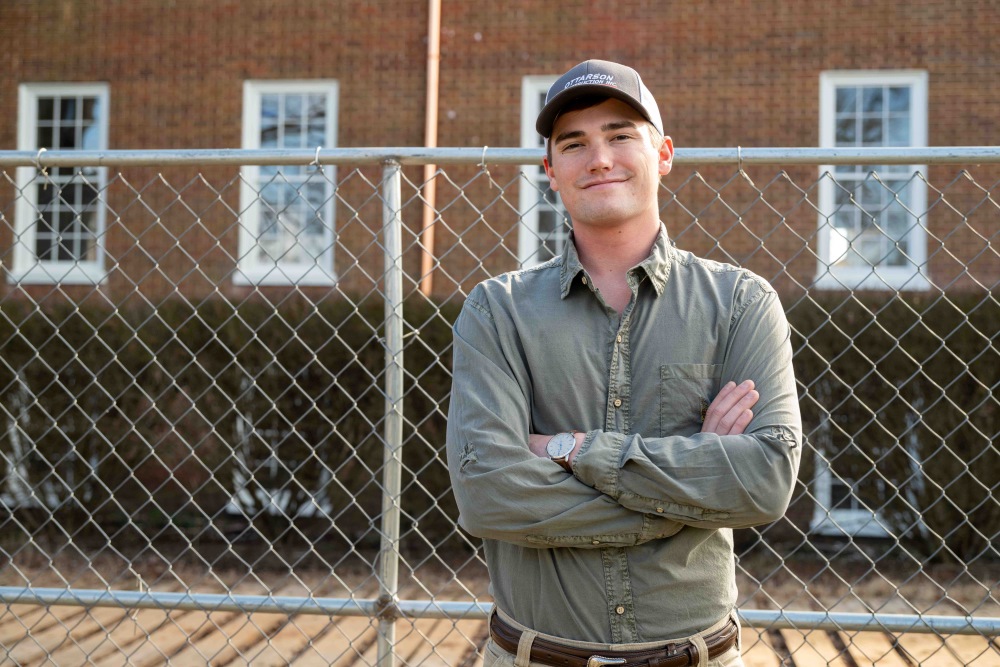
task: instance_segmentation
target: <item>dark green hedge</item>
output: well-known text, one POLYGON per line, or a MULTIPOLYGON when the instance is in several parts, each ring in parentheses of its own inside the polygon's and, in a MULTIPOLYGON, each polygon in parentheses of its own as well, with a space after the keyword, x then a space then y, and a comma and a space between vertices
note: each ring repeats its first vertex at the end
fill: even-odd
MULTIPOLYGON (((22 489, 33 493, 33 501, 20 500, 18 527, 61 541, 92 539, 118 546, 180 539, 207 549, 244 540, 298 545, 307 552, 320 543, 339 550, 378 544, 384 398, 383 305, 377 301, 357 308, 343 300, 315 306, 303 299, 284 300, 278 308, 262 299, 235 306, 221 299, 194 306, 178 300, 157 307, 86 305, 37 309, 6 301, 0 321, 0 400, 5 409, 0 447, 10 469, 24 473, 22 489), (242 515, 225 509, 242 479, 242 515), (311 512, 313 498, 325 499, 322 513, 311 512)), ((825 295, 788 304, 807 437, 832 463, 835 473, 856 482, 858 495, 890 520, 898 534, 929 553, 971 559, 989 549, 1000 528, 1000 508, 994 494, 1000 479, 996 388, 1000 365, 995 345, 1000 309, 992 298, 890 298, 825 295)), ((455 510, 443 453, 450 373, 451 325, 458 307, 435 308, 414 297, 406 305, 403 542, 417 549, 448 548, 469 543, 454 527, 455 510)), ((802 481, 808 486, 814 469, 807 449, 802 481)))
POLYGON ((996 345, 1000 324, 1000 306, 989 294, 937 295, 899 297, 832 295, 786 304, 794 333, 796 375, 802 387, 803 418, 809 443, 829 460, 834 473, 854 483, 855 492, 869 508, 878 510, 913 553, 969 562, 982 555, 997 557, 993 545, 1000 534, 1000 506, 996 494, 1000 480, 1000 453, 995 446, 1000 428, 996 390, 1000 384, 1000 357, 996 345))
MULTIPOLYGON (((383 305, 377 302, 357 308, 343 301, 315 307, 304 300, 285 300, 278 309, 263 300, 234 306, 220 299, 194 307, 179 300, 153 308, 62 307, 41 311, 6 302, 0 320, 0 393, 6 425, 15 420, 17 428, 0 430, 0 448, 10 467, 21 472, 33 498, 19 501, 23 526, 53 539, 67 541, 66 525, 77 539, 141 545, 155 539, 190 541, 279 541, 347 547, 378 543, 378 517, 381 509, 384 391, 383 305), (242 515, 226 507, 238 488, 242 515), (317 513, 313 497, 326 499, 317 513)), ((453 531, 446 515, 455 515, 442 456, 454 307, 438 310, 417 303, 407 305, 405 350, 404 505, 406 529, 422 520, 421 530, 442 541, 453 531)))

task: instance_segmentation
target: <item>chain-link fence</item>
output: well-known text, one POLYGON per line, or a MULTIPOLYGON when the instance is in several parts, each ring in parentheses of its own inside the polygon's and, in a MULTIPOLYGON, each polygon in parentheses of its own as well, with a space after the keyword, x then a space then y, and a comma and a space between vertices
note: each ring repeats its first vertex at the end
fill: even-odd
MULTIPOLYGON (((473 664, 480 660, 490 600, 480 546, 457 528, 444 457, 452 324, 467 290, 486 277, 544 260, 562 250, 569 224, 538 168, 540 151, 512 149, 342 149, 311 152, 183 151, 0 153, 0 408, 0 448, 6 473, 0 493, 0 646, 11 663, 473 664), (438 164, 432 199, 422 183, 426 163, 438 164)), ((807 450, 789 513, 779 523, 735 533, 745 653, 750 664, 812 664, 949 659, 998 663, 1000 500, 998 304, 1000 148, 847 151, 804 149, 681 150, 661 193, 663 219, 677 246, 757 271, 779 289, 791 326, 807 450), (907 644, 915 634, 934 644, 907 644)))

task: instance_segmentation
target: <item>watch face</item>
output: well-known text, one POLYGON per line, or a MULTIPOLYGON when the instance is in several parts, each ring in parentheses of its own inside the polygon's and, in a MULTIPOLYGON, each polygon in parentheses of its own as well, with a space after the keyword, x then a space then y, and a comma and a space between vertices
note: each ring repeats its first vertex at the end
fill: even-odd
POLYGON ((574 435, 570 433, 559 433, 550 439, 546 446, 546 452, 550 458, 564 458, 572 451, 576 444, 574 435))

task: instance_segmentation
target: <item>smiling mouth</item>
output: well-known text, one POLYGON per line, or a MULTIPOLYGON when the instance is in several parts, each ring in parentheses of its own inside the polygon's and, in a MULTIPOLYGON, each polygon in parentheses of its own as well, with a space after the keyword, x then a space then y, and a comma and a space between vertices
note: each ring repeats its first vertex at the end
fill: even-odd
POLYGON ((583 186, 583 189, 587 189, 606 185, 617 184, 624 182, 623 180, 604 180, 606 181, 594 182, 590 183, 583 186))

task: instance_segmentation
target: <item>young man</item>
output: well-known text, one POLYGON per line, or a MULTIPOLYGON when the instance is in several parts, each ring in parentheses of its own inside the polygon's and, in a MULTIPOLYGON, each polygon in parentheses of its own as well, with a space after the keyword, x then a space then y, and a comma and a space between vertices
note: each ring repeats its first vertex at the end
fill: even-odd
POLYGON ((790 331, 774 289, 747 270, 700 259, 673 247, 659 218, 658 180, 670 171, 674 151, 653 98, 634 69, 593 59, 573 68, 552 85, 535 127, 549 142, 544 166, 572 221, 573 233, 561 258, 485 281, 472 290, 454 329, 454 378, 447 439, 448 460, 463 529, 483 539, 495 602, 485 664, 583 666, 609 664, 664 666, 740 663, 735 611, 736 593, 732 529, 772 522, 785 513, 800 459, 801 425, 791 361, 790 331))

